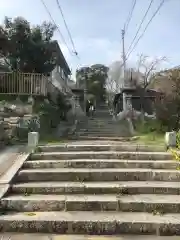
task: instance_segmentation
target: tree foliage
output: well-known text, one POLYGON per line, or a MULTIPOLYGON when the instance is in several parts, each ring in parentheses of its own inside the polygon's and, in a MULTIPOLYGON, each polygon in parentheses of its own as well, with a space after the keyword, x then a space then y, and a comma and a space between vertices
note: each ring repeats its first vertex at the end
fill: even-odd
POLYGON ((157 120, 161 123, 161 125, 165 130, 170 131, 174 130, 178 130, 180 126, 180 71, 178 70, 173 70, 168 73, 168 76, 169 80, 172 84, 172 86, 171 93, 165 94, 164 93, 164 97, 160 99, 157 99, 155 104, 157 120))
POLYGON ((1 60, 5 62, 11 70, 15 71, 28 72, 43 73, 47 73, 51 72, 55 65, 56 58, 53 54, 52 48, 53 44, 53 40, 52 39, 54 32, 56 28, 53 24, 44 22, 40 25, 34 26, 30 26, 30 23, 25 19, 21 17, 18 17, 14 19, 8 18, 6 17, 3 24, 0 27, 0 56, 1 60))
POLYGON ((79 85, 79 87, 86 88, 87 88, 89 94, 93 94, 98 102, 100 102, 104 101, 106 92, 105 86, 107 77, 108 67, 105 66, 101 64, 96 64, 89 67, 85 67, 81 68, 76 71, 76 78, 79 85))

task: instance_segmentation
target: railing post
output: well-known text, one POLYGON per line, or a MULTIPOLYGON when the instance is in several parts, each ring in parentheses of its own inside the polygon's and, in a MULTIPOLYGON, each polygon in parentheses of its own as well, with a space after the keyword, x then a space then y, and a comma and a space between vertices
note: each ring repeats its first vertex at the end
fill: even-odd
POLYGON ((33 72, 31 75, 31 87, 30 92, 32 98, 33 88, 33 72))

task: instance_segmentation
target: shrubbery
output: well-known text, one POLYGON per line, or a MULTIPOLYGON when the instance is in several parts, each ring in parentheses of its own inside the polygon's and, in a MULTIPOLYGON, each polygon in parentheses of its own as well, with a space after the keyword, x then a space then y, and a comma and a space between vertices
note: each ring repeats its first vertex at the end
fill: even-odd
POLYGON ((40 121, 40 134, 42 135, 50 133, 52 133, 55 128, 57 127, 60 122, 66 120, 66 116, 68 111, 71 109, 71 105, 69 103, 65 98, 65 97, 60 94, 59 94, 56 99, 56 102, 52 101, 50 97, 47 100, 43 101, 42 100, 38 102, 38 101, 35 102, 34 111, 39 115, 40 121))
POLYGON ((175 96, 174 96, 170 95, 172 96, 167 96, 161 99, 156 101, 155 105, 156 115, 157 121, 158 121, 160 125, 162 130, 166 131, 170 131, 174 130, 177 131, 180 127, 180 99, 175 96))

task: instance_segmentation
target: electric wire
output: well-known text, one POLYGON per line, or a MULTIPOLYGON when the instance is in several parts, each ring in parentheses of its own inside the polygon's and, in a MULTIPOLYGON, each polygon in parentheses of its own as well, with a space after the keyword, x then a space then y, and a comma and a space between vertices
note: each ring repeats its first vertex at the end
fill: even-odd
POLYGON ((62 8, 59 2, 59 0, 56 0, 57 4, 63 20, 64 22, 65 27, 69 36, 73 49, 75 55, 77 56, 78 54, 76 50, 74 42, 71 34, 66 21, 65 18, 62 8))
POLYGON ((149 11, 151 7, 153 2, 155 1, 153 0, 151 0, 151 1, 143 17, 138 29, 129 47, 127 51, 128 53, 131 48, 133 44, 136 39, 139 32, 141 28, 141 26, 142 26, 149 11))
POLYGON ((60 35, 63 42, 67 48, 70 54, 73 55, 73 51, 71 50, 70 49, 67 44, 63 35, 61 32, 60 28, 59 27, 56 23, 51 14, 47 6, 44 1, 45 0, 41 0, 42 3, 50 18, 52 22, 53 22, 57 29, 60 35))
POLYGON ((144 35, 147 29, 154 18, 160 10, 165 2, 165 0, 162 0, 162 1, 152 16, 148 22, 145 28, 144 29, 143 33, 141 34, 135 43, 133 47, 129 53, 127 54, 126 59, 127 60, 132 52, 133 52, 141 39, 144 35))

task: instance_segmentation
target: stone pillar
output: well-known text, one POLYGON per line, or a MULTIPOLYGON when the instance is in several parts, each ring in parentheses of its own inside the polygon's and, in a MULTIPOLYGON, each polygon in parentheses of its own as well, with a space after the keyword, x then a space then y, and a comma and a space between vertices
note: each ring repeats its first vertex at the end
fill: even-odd
POLYGON ((80 104, 79 103, 79 96, 76 95, 75 98, 75 107, 78 108, 80 104))
POLYGON ((28 135, 28 147, 33 148, 34 148, 38 145, 39 141, 39 133, 37 132, 29 132, 28 135))
POLYGON ((132 109, 132 95, 126 95, 126 108, 131 109, 132 109))
POLYGON ((167 148, 172 147, 176 147, 176 132, 172 131, 174 132, 166 132, 165 137, 165 143, 167 148))
POLYGON ((126 110, 127 107, 126 102, 126 93, 123 92, 123 110, 126 110))

